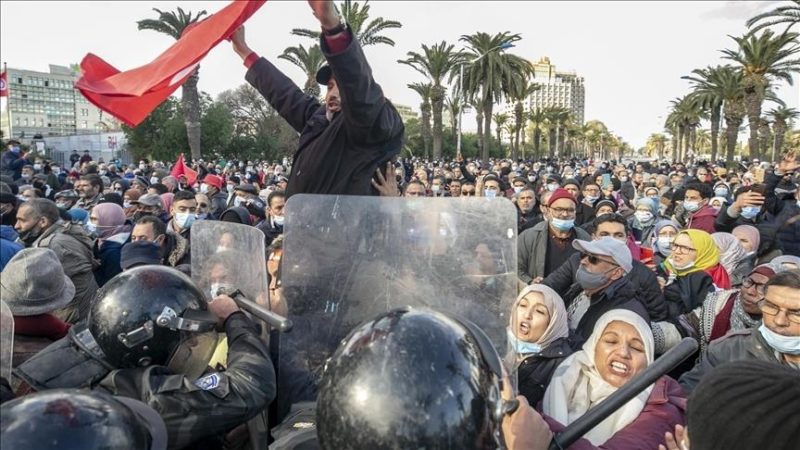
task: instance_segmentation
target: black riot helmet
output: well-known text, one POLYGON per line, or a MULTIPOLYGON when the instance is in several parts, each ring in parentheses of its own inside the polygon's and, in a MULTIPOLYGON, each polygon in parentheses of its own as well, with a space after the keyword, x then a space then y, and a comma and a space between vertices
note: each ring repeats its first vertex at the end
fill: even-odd
POLYGON ((101 392, 72 389, 56 389, 29 395, 4 403, 0 408, 0 449, 30 449, 87 450, 138 449, 165 450, 167 445, 166 427, 160 416, 148 406, 134 399, 115 397, 101 392))
POLYGON ((197 377, 203 372, 215 349, 217 338, 215 330, 217 319, 208 309, 204 296, 191 279, 177 270, 167 267, 150 265, 132 269, 115 276, 98 293, 90 311, 86 329, 73 335, 76 343, 113 369, 166 365, 174 372, 197 377))
POLYGON ((354 329, 342 343, 326 365, 317 402, 317 426, 320 445, 324 449, 392 449, 425 448, 492 449, 500 447, 500 429, 503 411, 499 357, 483 332, 472 324, 434 311, 410 308, 402 308, 384 314, 354 329))

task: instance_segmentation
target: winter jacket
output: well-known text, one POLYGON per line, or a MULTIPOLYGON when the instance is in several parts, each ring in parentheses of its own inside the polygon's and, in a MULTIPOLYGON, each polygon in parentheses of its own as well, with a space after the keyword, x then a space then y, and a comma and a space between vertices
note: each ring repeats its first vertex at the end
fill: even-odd
POLYGON ((62 265, 65 275, 70 278, 75 287, 75 295, 72 301, 64 308, 53 312, 57 317, 69 323, 74 324, 87 318, 90 307, 98 288, 93 272, 98 266, 98 262, 94 258, 93 254, 94 240, 83 230, 82 226, 70 223, 59 222, 46 229, 42 234, 30 247, 48 248, 54 251, 62 265))
MULTIPOLYGON (((664 437, 666 432, 673 433, 676 424, 685 424, 687 397, 680 385, 673 379, 667 376, 663 376, 657 380, 643 409, 637 418, 616 433, 602 445, 595 446, 585 439, 580 439, 569 447, 570 450, 652 450, 665 443, 664 437)), ((566 427, 545 415, 545 419, 554 433, 561 431, 566 427)))
POLYGON ((326 116, 326 107, 315 98, 306 94, 269 61, 261 57, 248 69, 246 80, 259 91, 269 103, 300 135, 298 148, 293 157, 292 169, 288 179, 287 196, 299 193, 354 195, 377 195, 377 191, 371 186, 371 180, 377 169, 399 153, 403 143, 404 131, 403 121, 393 105, 385 98, 381 88, 372 77, 372 72, 357 38, 351 35, 351 41, 345 50, 336 54, 330 54, 325 39, 321 39, 321 48, 338 84, 342 108, 329 122, 326 116))
POLYGON ((575 226, 581 226, 591 222, 595 219, 596 213, 595 207, 586 204, 582 202, 576 207, 576 213, 575 226))
POLYGON ((274 240, 284 232, 283 226, 278 226, 273 224, 271 217, 268 217, 255 226, 264 233, 265 237, 265 246, 271 245, 274 240))
MULTIPOLYGON (((547 241, 549 238, 549 225, 547 221, 543 221, 524 231, 518 238, 518 276, 521 283, 530 284, 534 278, 548 276, 545 272, 547 241)), ((575 227, 575 239, 590 240, 590 235, 581 228, 575 227)))
POLYGON ((8 225, 0 225, 0 271, 2 271, 6 265, 15 254, 25 247, 17 242, 18 234, 14 228, 8 225))
POLYGON ((122 269, 120 264, 122 247, 130 240, 131 233, 127 232, 114 235, 107 239, 101 244, 94 248, 94 255, 100 261, 100 265, 94 272, 95 279, 99 287, 103 286, 113 277, 122 272, 122 269))
POLYGON ((789 255, 800 256, 800 208, 795 201, 788 203, 781 209, 774 222, 777 228, 776 239, 782 250, 783 254, 789 255))
POLYGON ((686 226, 687 229, 695 229, 704 231, 710 234, 716 233, 715 222, 718 215, 715 209, 709 205, 705 205, 695 212, 689 215, 686 226))
POLYGON ((791 368, 797 368, 787 363, 767 343, 757 329, 750 329, 731 333, 710 343, 702 360, 690 371, 681 376, 680 383, 686 392, 691 393, 704 376, 716 366, 729 362, 745 360, 758 360, 785 365, 791 368))
POLYGON ((720 210, 716 220, 716 227, 717 231, 730 233, 735 228, 740 225, 750 225, 755 227, 759 230, 760 238, 759 248, 756 254, 760 257, 756 260, 756 265, 767 262, 773 258, 779 255, 780 249, 780 245, 777 241, 777 235, 778 227, 775 222, 775 217, 768 213, 766 208, 759 213, 759 215, 752 219, 747 219, 741 216, 738 211, 734 210, 733 205, 720 210), (770 258, 762 258, 771 253, 770 258))
MULTIPOLYGON (((667 319, 667 309, 663 295, 653 271, 639 261, 633 260, 632 265, 632 271, 627 276, 633 287, 636 298, 640 299, 645 306, 650 317, 654 322, 667 319)), ((575 281, 575 275, 580 265, 581 254, 573 254, 567 262, 546 277, 542 282, 560 294, 567 305, 574 299, 566 297, 575 281)), ((579 293, 572 291, 575 296, 579 293)))
POLYGON ((219 220, 219 219, 222 214, 227 208, 227 197, 224 193, 218 192, 210 197, 210 210, 209 208, 210 217, 215 220, 219 220))
POLYGON ((21 153, 19 154, 13 152, 7 149, 0 157, 0 174, 11 176, 15 181, 21 177, 21 172, 24 165, 33 165, 28 159, 22 158, 21 153))
POLYGON ((665 286, 663 290, 664 297, 666 304, 668 319, 677 319, 680 315, 688 313, 698 307, 702 306, 707 294, 715 290, 711 276, 704 271, 698 271, 686 275, 677 277, 670 283, 665 286))
POLYGON ((544 349, 538 354, 533 354, 522 361, 517 368, 518 392, 526 397, 529 404, 535 406, 543 399, 546 389, 549 384, 555 369, 560 365, 563 360, 574 352, 567 337, 558 339, 544 349))
MULTIPOLYGON (((626 275, 590 297, 590 304, 587 310, 580 320, 576 327, 574 341, 582 345, 585 340, 590 336, 599 318, 608 311, 615 309, 625 309, 635 312, 650 324, 650 317, 645 306, 637 296, 630 280, 630 275, 626 275)), ((576 301, 583 291, 582 287, 576 282, 565 295, 564 299, 568 310, 573 301, 576 301)))

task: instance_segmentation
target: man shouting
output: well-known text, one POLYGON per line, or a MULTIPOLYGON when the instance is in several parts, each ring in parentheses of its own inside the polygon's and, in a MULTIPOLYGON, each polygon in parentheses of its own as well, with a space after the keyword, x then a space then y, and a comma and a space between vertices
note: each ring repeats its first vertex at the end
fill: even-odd
POLYGON ((375 81, 358 40, 335 10, 333 2, 308 0, 314 15, 319 20, 322 30, 320 46, 328 64, 317 70, 316 81, 328 87, 323 105, 317 99, 307 95, 274 65, 251 50, 246 44, 244 27, 239 28, 232 36, 233 50, 241 57, 248 68, 246 79, 300 135, 298 148, 294 155, 286 193, 287 197, 297 193, 360 195, 378 194, 371 186, 371 180, 376 171, 400 151, 404 134, 402 119, 394 107, 384 96, 381 88, 375 81))

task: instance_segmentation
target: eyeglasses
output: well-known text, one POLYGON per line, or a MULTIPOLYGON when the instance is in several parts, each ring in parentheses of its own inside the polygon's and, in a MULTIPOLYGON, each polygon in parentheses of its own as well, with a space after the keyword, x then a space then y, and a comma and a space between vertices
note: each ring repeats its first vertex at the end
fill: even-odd
POLYGON ((612 265, 616 267, 620 266, 613 261, 611 261, 607 260, 595 255, 587 253, 583 253, 582 255, 582 259, 587 259, 590 264, 595 265, 599 264, 601 262, 605 262, 612 265))
POLYGON ((686 246, 681 245, 673 242, 672 245, 672 252, 675 253, 682 253, 687 254, 691 252, 696 252, 697 250, 693 248, 686 246))
POLYGON ((786 312, 787 319, 791 322, 796 324, 800 324, 800 310, 791 310, 779 307, 773 304, 766 300, 763 300, 759 303, 762 313, 771 316, 776 316, 782 311, 786 312))
POLYGON ((563 216, 575 214, 576 210, 575 208, 552 208, 551 206, 550 210, 555 214, 561 216, 563 216))
POLYGON ((198 206, 198 208, 205 208, 209 206, 208 204, 203 203, 199 203, 198 206))
POLYGON ((764 294, 765 288, 765 284, 763 283, 757 283, 750 278, 746 278, 742 283, 742 287, 745 288, 750 288, 754 286, 755 286, 757 292, 761 294, 764 294))

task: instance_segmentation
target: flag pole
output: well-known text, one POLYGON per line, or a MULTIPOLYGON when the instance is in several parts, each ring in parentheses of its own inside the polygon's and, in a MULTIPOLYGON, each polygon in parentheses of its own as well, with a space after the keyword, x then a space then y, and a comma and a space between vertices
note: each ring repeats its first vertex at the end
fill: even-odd
POLYGON ((3 71, 6 76, 6 104, 9 135, 8 139, 12 139, 13 135, 11 118, 10 109, 10 80, 9 82, 10 77, 8 71, 6 62, 3 62, 3 71))

